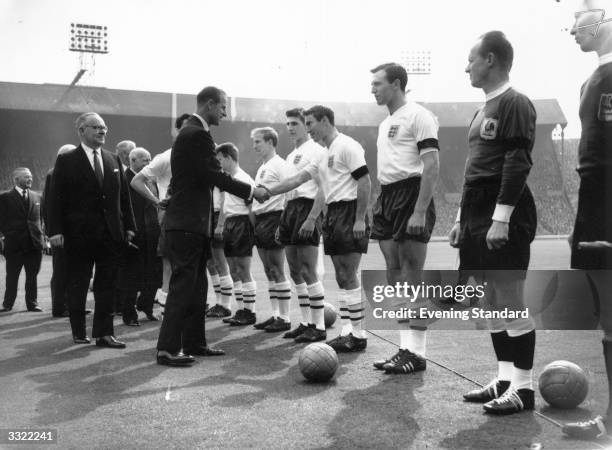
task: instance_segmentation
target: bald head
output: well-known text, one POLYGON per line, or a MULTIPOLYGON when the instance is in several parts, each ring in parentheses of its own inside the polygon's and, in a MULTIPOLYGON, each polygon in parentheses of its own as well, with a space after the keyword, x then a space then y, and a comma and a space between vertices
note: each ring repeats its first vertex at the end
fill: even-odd
POLYGON ((129 160, 129 156, 131 151, 136 148, 136 144, 132 141, 128 140, 125 140, 118 143, 116 147, 115 152, 119 157, 122 163, 126 166, 130 166, 129 160))
POLYGON ((607 19, 609 20, 612 13, 612 0, 581 0, 575 15, 575 22, 571 34, 575 36, 576 41, 583 52, 597 52, 599 56, 612 52, 612 21, 602 23, 601 21, 607 19), (603 10, 604 14, 600 11, 595 10, 603 10))
POLYGON ((136 173, 140 172, 145 166, 149 164, 151 160, 151 156, 149 152, 145 149, 141 147, 137 147, 132 150, 129 154, 130 169, 136 173))
POLYGON ((59 148, 57 154, 58 156, 76 148, 76 146, 71 144, 65 144, 59 148))

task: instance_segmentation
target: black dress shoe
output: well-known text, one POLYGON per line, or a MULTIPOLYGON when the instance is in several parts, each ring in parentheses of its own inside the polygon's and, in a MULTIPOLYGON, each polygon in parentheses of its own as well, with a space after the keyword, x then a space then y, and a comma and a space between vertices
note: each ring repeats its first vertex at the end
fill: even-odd
POLYGON ((43 311, 42 308, 41 308, 37 306, 33 306, 35 307, 31 307, 27 309, 30 312, 41 312, 43 311))
POLYGON ((73 336, 73 342, 76 344, 88 344, 91 342, 89 338, 87 336, 83 337, 81 337, 73 336))
POLYGON ((0 312, 9 312, 13 309, 11 308, 2 307, 0 310, 0 312))
POLYGON ((147 314, 146 313, 146 318, 150 321, 159 321, 159 319, 158 317, 151 313, 147 314))
POLYGON ((96 346, 101 347, 103 347, 121 349, 126 347, 126 343, 116 340, 115 336, 103 336, 105 337, 98 338, 96 341, 96 346))
POLYGON ((69 317, 69 313, 68 311, 64 311, 60 313, 52 313, 52 316, 57 318, 68 317, 69 317))
POLYGON ((133 320, 125 321, 124 322, 125 325, 127 326, 136 327, 140 326, 140 324, 138 320, 134 319, 133 320))
POLYGON ((225 355, 225 351, 220 349, 207 346, 202 346, 191 349, 185 349, 185 352, 188 354, 200 356, 220 356, 225 355))
POLYGON ((181 352, 174 354, 167 352, 160 353, 158 350, 157 357, 157 363, 161 365, 173 366, 178 367, 183 366, 189 366, 196 361, 193 356, 184 354, 181 352))

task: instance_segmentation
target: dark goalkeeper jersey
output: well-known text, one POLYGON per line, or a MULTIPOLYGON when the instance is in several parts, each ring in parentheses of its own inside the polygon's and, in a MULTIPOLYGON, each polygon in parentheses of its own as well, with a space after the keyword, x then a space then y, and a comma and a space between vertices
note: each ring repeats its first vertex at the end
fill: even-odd
POLYGON ((527 177, 532 166, 531 152, 535 141, 536 111, 531 101, 523 94, 510 87, 501 94, 487 101, 474 117, 470 126, 468 141, 468 155, 465 171, 465 180, 468 185, 489 179, 493 180, 498 179, 502 181, 496 203, 515 206, 518 201, 525 185, 527 177))
POLYGON ((600 171, 612 169, 612 63, 608 63, 598 67, 586 83, 582 86, 579 113, 582 129, 578 153, 578 170, 581 175, 596 170, 600 171))

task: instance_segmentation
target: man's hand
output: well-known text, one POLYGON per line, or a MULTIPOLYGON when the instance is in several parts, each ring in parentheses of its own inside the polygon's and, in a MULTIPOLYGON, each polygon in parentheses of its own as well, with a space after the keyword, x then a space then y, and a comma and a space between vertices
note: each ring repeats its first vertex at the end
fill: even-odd
POLYGON ((253 192, 253 196, 258 202, 263 203, 268 200, 271 196, 269 190, 263 186, 259 185, 260 186, 255 187, 253 192))
POLYGON ((126 240, 129 242, 131 242, 135 236, 135 232, 131 230, 127 230, 126 233, 126 240))
POLYGON ((355 240, 356 239, 360 239, 366 236, 365 225, 365 221, 362 219, 360 219, 355 221, 353 228, 353 232, 355 240))
POLYGON ((49 240, 53 248, 62 248, 64 245, 64 237, 62 234, 58 234, 50 237, 49 240))
POLYGON ((158 209, 165 210, 167 207, 170 199, 168 197, 164 199, 157 202, 156 205, 158 209))
POLYGON ((425 212, 419 212, 415 210, 412 215, 411 215, 407 224, 406 231, 408 234, 415 235, 420 235, 424 232, 425 228, 425 212))
POLYGON ((223 223, 218 223, 214 231, 214 237, 217 239, 221 240, 223 239, 223 235, 224 225, 223 223))
POLYGON ((486 238, 487 247, 491 250, 496 250, 502 248, 508 241, 509 225, 508 223, 496 221, 494 220, 491 225, 487 233, 486 238))
POLYGON ((449 243, 451 247, 455 248, 459 248, 460 230, 460 224, 459 222, 455 222, 448 236, 449 243))
POLYGON ((312 218, 308 217, 300 228, 298 235, 301 238, 306 239, 311 237, 314 231, 316 220, 312 218))

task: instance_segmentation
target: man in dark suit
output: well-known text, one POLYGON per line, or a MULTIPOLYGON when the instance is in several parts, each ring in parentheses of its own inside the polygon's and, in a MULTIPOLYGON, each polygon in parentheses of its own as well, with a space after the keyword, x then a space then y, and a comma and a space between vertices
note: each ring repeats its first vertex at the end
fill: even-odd
POLYGON ((207 292, 206 261, 211 255, 212 222, 213 210, 212 191, 214 186, 244 199, 263 198, 266 194, 264 188, 253 188, 248 184, 237 181, 222 172, 215 154, 215 144, 209 130, 209 125, 217 125, 226 115, 227 98, 223 91, 215 87, 206 87, 197 95, 197 112, 189 118, 177 137, 171 151, 171 172, 170 197, 165 218, 166 242, 168 255, 172 268, 172 272, 166 306, 157 346, 157 363, 167 365, 188 365, 194 362, 192 355, 211 356, 224 354, 223 350, 207 347, 204 324, 205 314, 205 301, 202 297, 202 292, 207 292))
POLYGON ((118 157, 103 149, 107 128, 103 120, 98 114, 90 112, 77 117, 76 126, 81 142, 77 148, 57 157, 53 173, 49 203, 49 234, 52 247, 64 247, 66 255, 66 266, 69 279, 67 290, 67 299, 74 342, 81 344, 89 343, 86 333, 85 316, 85 303, 90 277, 95 263, 94 292, 95 304, 92 335, 96 339, 96 346, 124 349, 125 344, 115 339, 113 328, 113 304, 118 256, 122 247, 133 238, 136 229, 126 180, 118 157))
POLYGON ((15 187, 9 191, 0 194, 0 251, 3 251, 6 259, 6 288, 1 312, 8 312, 13 308, 17 293, 18 280, 22 268, 25 268, 26 279, 25 286, 25 298, 28 311, 37 312, 43 311, 37 304, 37 275, 40 269, 42 257, 43 239, 41 212, 40 208, 41 200, 40 194, 30 190, 32 183, 32 174, 28 168, 16 168, 13 173, 15 187))
MULTIPOLYGON (((64 248, 57 247, 52 250, 52 274, 50 282, 52 311, 52 317, 69 317, 66 301, 66 285, 67 277, 66 272, 64 248)), ((42 200, 42 212, 45 228, 49 229, 49 221, 48 200, 51 194, 51 182, 53 174, 53 167, 47 172, 42 200)), ((71 150, 77 147, 70 144, 64 144, 58 151, 57 156, 71 150)))
MULTIPOLYGON (((117 303, 122 305, 123 309, 122 316, 124 323, 129 326, 139 326, 137 310, 144 312, 149 320, 154 321, 159 320, 153 313, 153 306, 157 289, 161 287, 162 275, 162 268, 161 259, 157 254, 157 245, 160 233, 156 204, 130 187, 130 193, 137 230, 131 246, 128 246, 125 252, 124 265, 119 272, 117 294, 119 298, 117 303)), ((144 148, 134 148, 129 155, 130 166, 125 172, 126 180, 129 185, 133 179, 151 160, 151 154, 144 148)), ((147 181, 149 189, 155 194, 157 190, 155 183, 147 181)))

